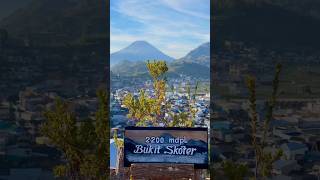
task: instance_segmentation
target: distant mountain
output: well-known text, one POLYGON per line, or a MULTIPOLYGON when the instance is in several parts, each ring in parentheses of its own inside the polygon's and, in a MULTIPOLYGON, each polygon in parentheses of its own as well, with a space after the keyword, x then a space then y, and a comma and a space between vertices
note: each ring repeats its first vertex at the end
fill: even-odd
POLYGON ((118 74, 122 76, 145 77, 149 76, 147 67, 146 66, 146 61, 154 59, 159 60, 166 60, 169 67, 169 70, 167 74, 168 77, 178 77, 181 75, 185 75, 200 78, 210 78, 210 60, 209 56, 210 52, 210 43, 203 44, 194 50, 187 54, 184 58, 177 60, 171 61, 174 59, 169 57, 169 60, 166 59, 164 54, 163 54, 147 42, 143 41, 136 41, 126 48, 117 52, 111 55, 111 63, 112 65, 111 70, 114 74, 118 74), (155 52, 159 54, 157 58, 152 58, 151 59, 151 54, 145 52, 155 52), (126 57, 135 57, 130 59, 126 57), (148 55, 150 58, 146 58, 148 55))
POLYGON ((247 0, 225 0, 221 1, 214 1, 214 7, 218 8, 217 10, 216 8, 216 13, 232 11, 235 12, 235 9, 240 9, 244 10, 248 8, 258 8, 267 5, 277 6, 283 9, 290 10, 290 11, 298 13, 302 15, 316 17, 316 18, 320 18, 320 1, 318 0, 302 0, 304 1, 298 0, 247 0))
POLYGON ((0 21, 3 17, 4 18, 8 16, 20 8, 22 8, 26 5, 32 1, 33 0, 11 0, 7 1, 5 3, 1 3, 0 10, 0 21))
POLYGON ((6 29, 10 35, 21 37, 29 36, 33 39, 40 37, 34 34, 39 34, 48 38, 52 36, 56 39, 56 37, 63 37, 71 40, 79 40, 80 36, 81 38, 106 35, 107 29, 105 25, 107 19, 105 7, 106 3, 104 1, 96 0, 34 0, 22 8, 18 9, 10 15, 0 21, 0 28, 6 29))
POLYGON ((164 60, 168 62, 170 62, 174 60, 175 59, 165 54, 149 43, 145 41, 136 41, 131 44, 125 48, 117 52, 111 54, 110 59, 110 63, 112 66, 116 64, 122 63, 123 61, 136 62, 144 62, 148 60, 155 60, 153 59, 160 60, 164 60))
POLYGON ((210 42, 208 42, 201 45, 187 54, 186 56, 177 61, 188 62, 204 65, 208 67, 210 67, 210 42))
POLYGON ((187 142, 189 143, 183 144, 186 145, 188 147, 197 147, 197 153, 204 153, 208 151, 208 144, 205 142, 201 140, 195 140, 191 139, 187 142))
POLYGON ((185 75, 190 76, 196 78, 204 78, 209 79, 210 77, 210 66, 200 65, 202 64, 191 62, 174 62, 170 64, 169 65, 169 73, 168 71, 169 76, 175 77, 181 75, 185 75))
MULTIPOLYGON (((167 74, 168 77, 176 78, 180 76, 180 75, 184 75, 191 76, 197 78, 209 78, 210 76, 210 67, 205 66, 197 63, 187 62, 171 62, 173 63, 168 63, 169 69, 168 73, 167 74)), ((148 68, 147 70, 146 63, 142 61, 132 62, 127 61, 123 61, 118 64, 114 65, 111 70, 114 74, 119 74, 120 76, 135 77, 149 77, 148 68)))
POLYGON ((168 133, 163 133, 159 136, 166 138, 164 139, 168 142, 170 138, 175 138, 172 134, 168 133))
POLYGON ((217 39, 216 44, 219 48, 226 40, 231 41, 240 41, 256 45, 260 45, 266 48, 272 47, 279 50, 286 48, 300 48, 309 47, 318 49, 319 47, 320 36, 318 35, 320 30, 320 5, 319 1, 313 0, 300 1, 298 0, 287 1, 265 0, 257 0, 253 1, 247 0, 228 0, 223 2, 216 2, 216 26, 215 30, 217 39))
POLYGON ((125 139, 124 137, 124 142, 126 147, 125 150, 125 151, 129 152, 133 152, 135 149, 137 144, 138 146, 138 144, 145 145, 142 143, 137 143, 133 140, 127 137, 125 139))
POLYGON ((188 144, 184 144, 191 147, 196 146, 204 148, 207 148, 208 144, 207 146, 207 143, 201 140, 195 140, 191 139, 186 143, 188 144))
POLYGON ((132 62, 127 60, 124 60, 112 66, 111 71, 114 74, 118 74, 122 76, 137 76, 146 75, 148 71, 145 62, 141 61, 132 62))

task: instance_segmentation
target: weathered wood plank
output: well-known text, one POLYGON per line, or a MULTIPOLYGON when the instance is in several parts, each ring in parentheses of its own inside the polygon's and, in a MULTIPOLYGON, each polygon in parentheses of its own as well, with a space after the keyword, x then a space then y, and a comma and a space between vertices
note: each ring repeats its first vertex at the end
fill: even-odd
POLYGON ((166 180, 166 179, 170 180, 175 179, 194 179, 194 166, 189 164, 155 164, 151 163, 149 164, 132 164, 131 167, 131 174, 135 180, 138 179, 150 179, 154 180, 161 179, 166 180))

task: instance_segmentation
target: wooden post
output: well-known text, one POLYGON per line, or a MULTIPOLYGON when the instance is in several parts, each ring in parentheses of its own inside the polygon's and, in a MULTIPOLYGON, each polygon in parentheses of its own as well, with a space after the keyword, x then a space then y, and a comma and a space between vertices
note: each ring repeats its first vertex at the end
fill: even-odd
POLYGON ((114 177, 114 179, 118 178, 120 180, 125 180, 130 179, 130 169, 125 167, 124 166, 123 161, 124 163, 124 154, 123 147, 120 147, 118 150, 117 158, 117 162, 116 177, 114 177))
POLYGON ((184 178, 195 179, 196 176, 194 175, 195 173, 194 166, 189 164, 165 164, 149 163, 145 163, 143 164, 132 164, 131 167, 131 174, 134 180, 146 179, 149 180, 149 179, 154 180, 175 180, 184 178))
POLYGON ((121 146, 119 149, 118 147, 117 160, 117 164, 116 173, 118 176, 122 176, 124 173, 122 172, 124 171, 123 162, 122 164, 124 156, 123 153, 123 149, 121 146))
POLYGON ((194 180, 201 180, 202 170, 200 169, 194 169, 194 180))

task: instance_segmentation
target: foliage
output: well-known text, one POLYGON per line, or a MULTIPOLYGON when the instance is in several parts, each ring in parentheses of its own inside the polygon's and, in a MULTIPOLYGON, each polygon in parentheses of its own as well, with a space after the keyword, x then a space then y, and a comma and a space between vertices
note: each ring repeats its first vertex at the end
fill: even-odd
MULTIPOLYGON (((178 127, 180 126, 189 127, 193 126, 193 118, 195 117, 196 109, 193 108, 194 98, 196 97, 192 97, 189 85, 188 92, 189 96, 188 98, 190 103, 189 104, 190 113, 185 112, 175 113, 171 112, 171 106, 166 100, 166 90, 169 88, 173 91, 173 87, 169 87, 167 87, 166 79, 165 75, 168 70, 167 65, 165 61, 154 61, 152 62, 148 61, 146 65, 153 80, 154 95, 146 95, 145 91, 141 89, 138 97, 134 97, 134 95, 130 93, 125 96, 123 103, 129 110, 128 118, 135 120, 137 126, 147 126, 149 122, 153 126, 157 126, 161 124, 168 127, 178 127)), ((193 96, 196 94, 197 86, 195 92, 193 96)))
POLYGON ((152 62, 148 61, 147 63, 147 67, 149 71, 150 74, 154 80, 159 80, 159 78, 163 77, 163 76, 168 70, 168 68, 165 61, 154 61, 152 62))
POLYGON ((156 110, 154 104, 155 106, 156 101, 153 99, 147 97, 144 90, 141 90, 140 93, 139 98, 136 98, 131 94, 126 95, 124 99, 123 103, 129 110, 128 118, 130 118, 138 121, 138 126, 146 126, 147 121, 150 120, 154 121, 154 123, 156 123, 156 119, 154 118, 153 114, 156 110))
POLYGON ((279 64, 277 64, 276 69, 275 76, 273 81, 271 97, 269 99, 266 104, 267 108, 266 115, 264 121, 264 125, 262 126, 262 138, 258 143, 257 138, 257 131, 261 132, 258 128, 257 118, 256 99, 256 81, 254 77, 250 76, 247 79, 247 86, 249 90, 249 101, 251 118, 252 138, 252 143, 255 153, 255 159, 256 163, 255 172, 255 179, 257 179, 261 176, 264 177, 268 177, 271 175, 272 165, 275 161, 279 159, 284 153, 280 150, 275 153, 267 152, 265 151, 266 143, 267 136, 270 129, 269 126, 271 120, 273 116, 273 110, 276 103, 277 96, 279 84, 279 78, 282 66, 279 64))
POLYGON ((243 164, 240 164, 234 163, 231 161, 224 161, 222 165, 224 173, 228 179, 229 180, 241 180, 245 178, 249 171, 247 166, 243 164))
POLYGON ((123 140, 119 139, 118 136, 118 132, 117 134, 118 130, 119 129, 114 129, 114 132, 113 137, 115 141, 116 147, 123 147, 124 145, 124 144, 123 140))
POLYGON ((44 114, 46 121, 41 128, 41 133, 45 136, 49 138, 51 144, 53 145, 62 152, 66 160, 66 164, 62 164, 55 167, 54 174, 58 177, 63 177, 74 180, 89 179, 107 179, 109 174, 109 161, 108 163, 109 155, 109 151, 108 147, 109 139, 109 124, 107 108, 108 97, 106 92, 100 89, 97 94, 99 101, 99 107, 94 120, 88 119, 84 122, 78 122, 75 114, 71 111, 68 103, 60 99, 57 99, 53 110, 47 110, 44 114))

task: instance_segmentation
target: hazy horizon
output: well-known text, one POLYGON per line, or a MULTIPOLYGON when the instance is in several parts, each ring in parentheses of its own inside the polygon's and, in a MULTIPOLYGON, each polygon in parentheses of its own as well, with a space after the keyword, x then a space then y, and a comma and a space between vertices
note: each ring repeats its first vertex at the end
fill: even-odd
MULTIPOLYGON (((164 51, 153 44, 145 40, 135 40, 137 41, 128 42, 128 44, 120 49, 113 52, 110 52, 110 55, 117 52, 122 50, 126 48, 135 42, 140 41, 144 41, 150 44, 162 52, 169 56, 175 58, 173 59, 178 59, 183 57, 185 56, 191 51, 197 48, 201 45, 206 43, 210 43, 210 41, 208 41, 198 44, 195 45, 194 48, 193 48, 186 52, 186 54, 182 55, 183 56, 177 58, 173 56, 170 54, 164 52, 164 51)), ((174 49, 173 50, 174 52, 174 49)))

